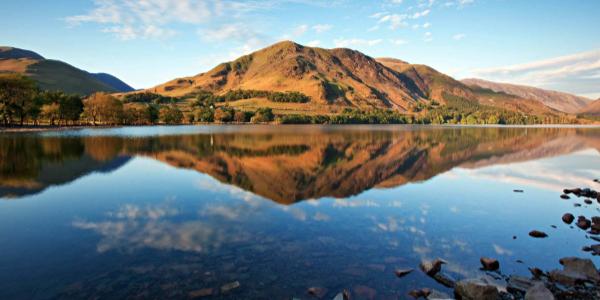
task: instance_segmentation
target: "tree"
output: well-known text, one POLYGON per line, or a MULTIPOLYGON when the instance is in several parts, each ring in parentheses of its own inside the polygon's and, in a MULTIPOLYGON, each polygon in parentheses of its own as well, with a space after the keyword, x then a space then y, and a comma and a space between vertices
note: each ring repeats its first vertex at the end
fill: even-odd
POLYGON ((258 123, 269 122, 273 121, 274 117, 274 115, 271 108, 259 108, 255 113, 251 120, 254 123, 258 123))
POLYGON ((96 122, 101 122, 106 124, 113 125, 121 123, 123 115, 123 104, 111 95, 104 93, 95 93, 88 98, 84 103, 84 115, 89 121, 90 119, 95 127, 96 122))
POLYGON ((183 119, 183 113, 174 105, 168 105, 170 106, 165 106, 161 107, 159 115, 160 115, 160 119, 163 123, 168 124, 180 124, 183 119))
POLYGON ((214 122, 214 111, 212 108, 208 107, 202 107, 202 108, 194 110, 194 118, 196 122, 214 122))
POLYGON ((60 117, 60 107, 58 103, 48 103, 50 104, 46 104, 41 107, 41 116, 46 119, 49 120, 51 125, 54 126, 55 124, 55 120, 59 119, 60 117))
POLYGON ((28 102, 33 100, 36 89, 35 83, 30 79, 19 74, 9 74, 0 76, 0 115, 2 118, 4 124, 8 125, 12 122, 12 118, 16 117, 19 121, 22 126, 26 116, 26 111, 25 107, 28 102))
POLYGON ((123 124, 142 125, 153 124, 152 117, 151 105, 147 105, 142 103, 128 103, 124 105, 123 112, 123 124))
POLYGON ((234 114, 235 113, 234 109, 227 106, 223 106, 216 109, 214 113, 214 119, 215 121, 224 122, 230 122, 233 120, 234 114))
POLYGON ((59 107, 60 119, 65 121, 65 123, 69 121, 73 122, 79 120, 80 116, 83 111, 83 103, 82 98, 76 95, 63 95, 59 101, 59 107))

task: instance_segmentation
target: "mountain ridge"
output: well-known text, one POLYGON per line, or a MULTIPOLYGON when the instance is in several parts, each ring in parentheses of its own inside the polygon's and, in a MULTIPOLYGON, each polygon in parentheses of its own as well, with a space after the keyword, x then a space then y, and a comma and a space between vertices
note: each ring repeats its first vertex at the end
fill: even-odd
POLYGON ((535 100, 542 103, 547 106, 567 113, 577 113, 588 105, 591 99, 563 92, 538 88, 536 87, 515 84, 494 82, 481 79, 469 78, 460 81, 470 86, 477 86, 483 88, 490 89, 496 92, 500 92, 524 98, 535 100))
POLYGON ((68 93, 88 95, 97 92, 128 92, 133 91, 133 88, 114 76, 106 73, 101 73, 95 74, 82 70, 67 63, 58 60, 46 59, 41 55, 33 51, 12 47, 1 46, 0 49, 0 73, 17 73, 25 75, 33 79, 41 89, 62 91, 68 93))

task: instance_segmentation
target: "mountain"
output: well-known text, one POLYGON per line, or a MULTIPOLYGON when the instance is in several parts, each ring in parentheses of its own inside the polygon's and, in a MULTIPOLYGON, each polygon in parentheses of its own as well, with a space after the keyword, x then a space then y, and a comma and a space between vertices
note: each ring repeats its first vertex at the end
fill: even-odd
POLYGON ((176 79, 151 89, 151 91, 170 96, 181 96, 200 90, 221 93, 236 89, 278 91, 297 91, 311 97, 311 104, 341 106, 392 108, 405 112, 410 105, 423 98, 422 92, 418 90, 414 84, 403 79, 398 73, 379 63, 374 59, 357 51, 346 49, 327 49, 308 47, 291 42, 284 41, 240 58, 231 62, 223 63, 209 71, 195 76, 176 79))
POLYGON ((591 102, 579 112, 580 114, 587 115, 596 116, 600 116, 600 98, 596 100, 592 102, 591 102))
POLYGON ((134 91, 134 88, 130 86, 129 85, 118 78, 110 74, 106 73, 90 73, 93 77, 99 80, 115 89, 120 92, 129 92, 134 91))
POLYGON ((590 99, 566 93, 519 85, 493 82, 479 79, 466 79, 461 81, 470 86, 483 88, 512 95, 526 99, 531 99, 542 103, 547 106, 566 113, 576 113, 583 109, 590 101, 590 99))
POLYGON ((26 75, 36 81, 41 89, 48 90, 57 90, 65 92, 86 95, 99 91, 108 92, 125 92, 132 91, 133 89, 112 75, 100 73, 101 74, 92 74, 63 62, 62 61, 46 59, 42 56, 32 51, 10 47, 0 47, 0 73, 18 73, 26 75))
POLYGON ((303 46, 289 41, 284 41, 239 58, 231 62, 222 63, 210 71, 189 77, 179 78, 147 90, 161 95, 192 98, 197 92, 209 92, 221 95, 233 90, 261 90, 274 92, 295 91, 308 95, 311 100, 307 103, 275 103, 259 97, 227 102, 231 106, 250 110, 266 106, 273 108, 278 113, 324 114, 340 112, 343 108, 350 107, 363 109, 374 108, 385 108, 403 112, 412 111, 415 106, 438 103, 445 106, 450 101, 464 105, 465 101, 472 104, 497 107, 505 110, 516 111, 531 114, 548 114, 555 115, 559 112, 537 101, 468 85, 425 65, 417 65, 393 58, 373 58, 354 50, 342 48, 326 49, 303 46))

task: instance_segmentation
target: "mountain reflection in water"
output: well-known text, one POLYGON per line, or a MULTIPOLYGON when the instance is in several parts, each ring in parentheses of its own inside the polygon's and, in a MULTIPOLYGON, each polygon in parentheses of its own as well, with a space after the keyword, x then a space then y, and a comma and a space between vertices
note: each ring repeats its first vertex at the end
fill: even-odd
POLYGON ((324 299, 330 299, 347 288, 355 299, 405 299, 411 289, 427 287, 452 292, 418 270, 400 279, 393 273, 396 268, 417 268, 421 260, 440 257, 448 261, 442 271, 457 280, 481 275, 479 257, 497 257, 505 274, 529 275, 528 267, 557 268, 560 256, 588 256, 599 266, 600 260, 580 250, 591 243, 584 232, 561 223, 563 212, 589 216, 597 213, 598 204, 584 205, 580 199, 562 200, 558 197, 564 187, 599 187, 591 179, 600 178, 600 128, 500 128, 372 126, 187 126, 181 127, 143 127, 0 135, 0 299, 122 299, 126 298, 183 299, 210 293, 213 299, 312 299, 306 292, 309 287, 326 288, 324 299), (543 230, 550 236, 545 239, 532 239, 526 234, 533 229, 543 230), (233 287, 240 286, 224 292, 221 287, 233 287))
POLYGON ((138 156, 149 157, 179 168, 192 169, 211 176, 223 183, 231 184, 282 204, 291 204, 302 200, 326 197, 345 198, 375 187, 384 188, 425 180, 458 166, 470 168, 532 160, 566 154, 585 149, 600 149, 600 136, 596 130, 553 128, 441 128, 425 130, 349 130, 340 128, 327 130, 317 127, 299 130, 289 127, 279 131, 272 128, 263 128, 253 131, 157 136, 67 136, 49 137, 10 135, 0 137, 0 197, 17 197, 42 191, 49 186, 67 183, 92 172, 110 172, 126 164, 131 157, 138 156))

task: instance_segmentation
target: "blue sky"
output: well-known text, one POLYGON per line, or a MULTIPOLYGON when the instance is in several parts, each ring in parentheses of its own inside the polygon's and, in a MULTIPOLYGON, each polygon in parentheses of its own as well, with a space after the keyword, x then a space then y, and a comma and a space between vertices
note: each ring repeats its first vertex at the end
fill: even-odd
POLYGON ((0 44, 33 50, 48 58, 59 59, 92 72, 107 72, 115 75, 137 88, 149 87, 177 77, 192 75, 205 71, 223 62, 284 39, 326 48, 345 47, 356 49, 374 57, 394 57, 414 63, 426 64, 457 78, 476 77, 492 80, 525 84, 565 91, 597 98, 600 94, 600 0, 565 1, 551 0, 386 0, 379 1, 319 0, 98 0, 11 1, 4 0, 0 8, 0 44))

